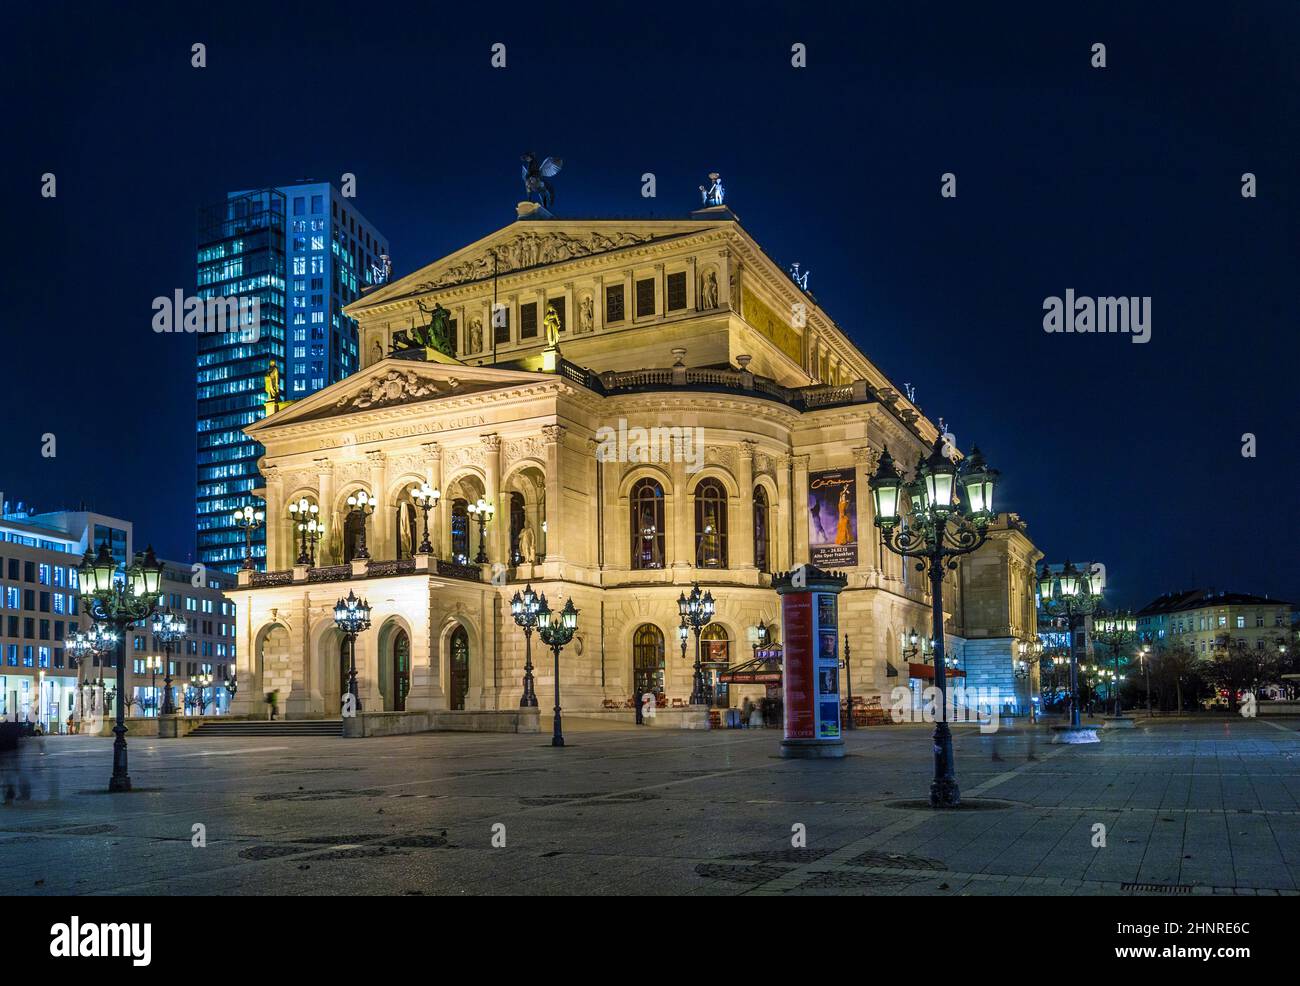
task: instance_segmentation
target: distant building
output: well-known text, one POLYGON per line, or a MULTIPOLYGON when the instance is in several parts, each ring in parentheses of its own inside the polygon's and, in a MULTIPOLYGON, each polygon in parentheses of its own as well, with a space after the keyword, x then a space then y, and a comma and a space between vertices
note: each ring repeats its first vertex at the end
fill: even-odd
MULTIPOLYGON (((265 378, 272 360, 277 364, 283 400, 301 399, 355 372, 359 359, 356 322, 342 310, 366 288, 387 278, 388 243, 351 203, 328 183, 316 182, 228 193, 226 200, 199 210, 196 291, 199 299, 257 297, 259 304, 258 332, 199 332, 197 367, 197 431, 196 558, 210 568, 233 574, 244 561, 245 534, 233 524, 232 515, 262 483, 256 464, 264 449, 241 430, 266 415, 265 378)), ((260 567, 265 559, 264 532, 254 534, 252 553, 260 567)))
POLYGON ((1186 646, 1199 657, 1210 658, 1215 650, 1228 646, 1243 646, 1255 650, 1286 643, 1291 634, 1292 608, 1290 603, 1265 596, 1200 589, 1167 592, 1137 612, 1138 632, 1141 638, 1157 647, 1186 646))
POLYGON ((1021 674, 1019 643, 1031 644, 1039 631, 1035 599, 1036 567, 1044 555, 1028 537, 1026 525, 1016 514, 1000 514, 990 526, 988 541, 976 551, 960 559, 953 602, 953 631, 958 635, 966 688, 992 690, 1003 697, 1002 710, 1010 706, 1014 714, 1027 714, 1030 699, 1039 692, 1037 662, 1029 661, 1021 674))
MULTIPOLYGON (((19 504, 10 507, 0 494, 0 645, 0 719, 39 722, 47 732, 66 731, 69 713, 78 712, 78 689, 102 677, 108 688, 115 686, 115 669, 111 655, 78 666, 67 642, 91 623, 80 604, 77 569, 87 551, 107 542, 117 561, 133 559, 136 549, 132 522, 82 509, 35 513, 19 504)), ((221 592, 235 581, 221 577, 195 576, 189 565, 164 562, 164 605, 187 620, 191 632, 171 657, 176 695, 194 674, 211 673, 216 687, 232 672, 235 642, 234 604, 221 592)), ((162 692, 161 671, 156 693, 144 665, 147 657, 164 655, 163 649, 146 629, 129 631, 126 639, 128 714, 153 715, 151 699, 162 692)), ((223 687, 204 696, 224 709, 228 704, 223 687)))

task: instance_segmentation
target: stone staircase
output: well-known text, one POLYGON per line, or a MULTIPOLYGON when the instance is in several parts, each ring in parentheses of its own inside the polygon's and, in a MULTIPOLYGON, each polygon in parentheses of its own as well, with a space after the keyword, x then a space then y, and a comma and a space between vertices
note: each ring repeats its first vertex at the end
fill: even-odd
POLYGON ((233 719, 224 721, 206 721, 189 733, 190 737, 206 738, 221 737, 246 737, 250 736, 279 739, 303 736, 342 736, 342 719, 310 720, 244 720, 233 719))

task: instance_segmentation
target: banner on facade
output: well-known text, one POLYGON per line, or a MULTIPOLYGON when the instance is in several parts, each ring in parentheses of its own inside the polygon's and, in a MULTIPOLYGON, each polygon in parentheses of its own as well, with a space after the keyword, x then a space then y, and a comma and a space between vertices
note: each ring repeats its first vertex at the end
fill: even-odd
POLYGON ((820 471, 809 473, 808 504, 808 523, 810 558, 812 564, 825 569, 834 569, 858 565, 856 498, 856 469, 850 468, 820 471))

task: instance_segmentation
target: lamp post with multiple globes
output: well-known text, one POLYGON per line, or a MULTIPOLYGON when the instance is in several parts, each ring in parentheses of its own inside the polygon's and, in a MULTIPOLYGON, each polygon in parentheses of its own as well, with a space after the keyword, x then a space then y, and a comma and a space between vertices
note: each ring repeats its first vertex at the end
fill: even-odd
POLYGON ((170 715, 175 713, 172 697, 172 665, 171 658, 173 647, 184 638, 188 630, 186 621, 169 610, 165 610, 155 615, 151 627, 153 635, 163 644, 165 657, 163 705, 161 715, 170 715))
POLYGON ((579 611, 575 608, 571 596, 558 614, 551 611, 543 593, 537 612, 537 625, 539 636, 544 643, 552 648, 554 656, 554 709, 552 747, 561 747, 565 746, 562 732, 560 689, 560 655, 562 648, 572 640, 577 628, 579 611))
POLYGON ((716 610, 714 599, 709 591, 702 592, 698 583, 693 583, 690 594, 681 593, 678 600, 679 612, 684 625, 688 626, 693 631, 695 639, 695 655, 693 688, 689 701, 690 705, 708 705, 709 701, 706 692, 701 661, 701 635, 703 628, 711 622, 716 610))
MULTIPOLYGON (((1045 562, 1038 580, 1039 601, 1042 608, 1052 616, 1062 618, 1067 629, 1070 665, 1071 721, 1068 729, 1082 732, 1078 683, 1078 655, 1075 643, 1075 632, 1082 624, 1084 617, 1095 612, 1102 596, 1102 579, 1099 567, 1089 564, 1085 572, 1080 572, 1068 559, 1059 574, 1054 574, 1045 562)), ((1088 741, 1096 741, 1094 736, 1088 741)))
POLYGON ((370 557, 366 542, 366 520, 374 512, 375 502, 372 496, 366 490, 362 489, 348 496, 347 501, 350 516, 357 521, 357 546, 353 555, 354 559, 367 561, 370 557))
POLYGON ((536 697, 531 652, 531 635, 537 627, 537 619, 541 604, 541 599, 532 589, 530 583, 522 593, 516 591, 510 605, 512 615, 516 623, 525 632, 526 646, 526 656, 523 693, 520 702, 520 707, 538 707, 538 701, 536 697))
POLYGON ((262 526, 265 520, 265 514, 263 510, 254 508, 251 504, 235 510, 233 517, 234 525, 243 530, 245 541, 245 557, 241 569, 249 571, 254 571, 256 567, 252 555, 252 537, 253 531, 262 526))
POLYGON ((295 524, 299 535, 300 550, 295 564, 314 566, 315 546, 325 530, 323 524, 319 519, 319 506, 305 497, 300 497, 296 502, 290 503, 288 508, 291 519, 295 524))
POLYGON ((339 599, 334 610, 334 621, 339 630, 343 632, 348 642, 349 667, 348 671, 347 694, 351 696, 354 711, 361 711, 361 703, 358 692, 356 669, 356 636, 371 626, 371 608, 364 598, 358 598, 351 589, 347 597, 339 599))
POLYGON ((109 786, 109 792, 122 792, 131 790, 122 697, 125 693, 125 631, 130 625, 149 619, 155 611, 161 596, 163 569, 150 546, 134 559, 118 579, 118 564, 105 541, 93 558, 88 549, 78 571, 81 600, 93 620, 110 625, 116 632, 116 695, 118 699, 115 717, 112 773, 109 786))
POLYGON ((97 672, 94 679, 83 673, 86 661, 97 658, 101 664, 105 657, 116 650, 118 635, 116 631, 105 624, 96 622, 87 631, 75 633, 69 642, 69 649, 77 661, 79 682, 78 689, 80 697, 80 719, 84 722, 86 715, 86 689, 102 688, 103 682, 102 672, 97 672))
POLYGON ((433 554, 433 546, 430 539, 429 519, 429 511, 436 508, 441 498, 441 491, 436 487, 431 486, 427 481, 417 486, 411 487, 410 494, 417 507, 421 510, 423 517, 423 534, 422 541, 418 550, 423 554, 433 554))
POLYGON ((492 520, 495 511, 491 502, 481 497, 474 503, 467 504, 466 511, 478 523, 479 537, 479 546, 475 560, 476 564, 486 564, 489 560, 486 548, 486 525, 492 520))
POLYGON ((918 463, 913 480, 905 483, 886 447, 869 482, 874 501, 876 525, 887 548, 900 556, 920 559, 918 569, 929 570, 935 681, 939 694, 941 712, 933 734, 934 772, 929 800, 933 808, 951 808, 960 804, 948 715, 942 591, 945 572, 956 567, 955 558, 976 550, 986 541, 989 522, 994 518, 993 492, 998 472, 988 467, 977 447, 960 467, 946 454, 946 440, 937 436, 929 455, 918 463), (965 492, 964 499, 956 496, 959 484, 965 492))
POLYGON ((1114 689, 1113 720, 1127 719, 1121 713, 1119 682, 1123 680, 1120 674, 1120 659, 1121 651, 1135 640, 1137 635, 1137 621, 1133 614, 1126 610, 1107 611, 1103 610, 1094 614, 1092 635, 1098 641, 1104 644, 1111 650, 1114 666, 1112 677, 1114 681, 1114 689))

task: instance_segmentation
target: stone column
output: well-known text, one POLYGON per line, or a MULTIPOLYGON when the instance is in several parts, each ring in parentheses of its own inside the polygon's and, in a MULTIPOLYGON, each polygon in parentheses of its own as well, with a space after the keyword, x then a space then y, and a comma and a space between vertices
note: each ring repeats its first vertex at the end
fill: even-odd
POLYGON ((546 449, 545 510, 546 533, 544 541, 547 564, 564 561, 564 515, 562 470, 564 466, 564 439, 568 428, 558 424, 549 424, 541 426, 546 449))
MULTIPOLYGON (((442 471, 441 448, 437 442, 421 444, 422 460, 426 467, 426 472, 430 486, 442 493, 442 471)), ((444 557, 441 548, 442 543, 441 538, 444 525, 442 518, 444 508, 442 496, 435 507, 429 512, 430 540, 434 550, 435 557, 444 557)))
POLYGON ((333 462, 326 458, 314 459, 314 464, 318 472, 318 506, 320 510, 319 517, 326 525, 324 536, 317 545, 316 554, 317 565, 321 567, 338 564, 340 560, 333 557, 330 548, 333 539, 337 536, 341 544, 342 531, 340 526, 336 531, 335 527, 343 522, 342 515, 336 518, 333 514, 334 504, 333 462))
POLYGON ((749 570, 756 568, 753 523, 753 468, 756 442, 746 440, 739 443, 737 462, 737 477, 740 488, 738 500, 730 526, 732 532, 729 563, 731 567, 749 570))
POLYGON ((368 532, 367 548, 372 558, 377 560, 396 558, 395 539, 392 534, 393 513, 387 501, 387 477, 386 456, 384 452, 376 450, 365 453, 370 466, 370 494, 374 498, 375 506, 371 532, 368 532))
POLYGON ((289 649, 291 684, 289 695, 285 697, 284 714, 287 719, 309 719, 313 714, 311 698, 311 666, 312 657, 310 645, 310 595, 304 591, 301 596, 293 601, 290 609, 291 617, 288 622, 290 641, 289 649))
POLYGON ((794 471, 792 513, 794 520, 794 554, 792 565, 807 564, 810 560, 809 533, 805 517, 808 500, 808 468, 810 457, 806 455, 793 455, 791 459, 794 471))
POLYGON ((856 509, 857 524, 858 564, 860 568, 872 573, 878 572, 877 559, 878 533, 874 525, 874 509, 869 487, 869 478, 874 470, 876 462, 876 452, 870 446, 853 449, 855 465, 856 509))
POLYGON ((687 492, 689 477, 681 456, 676 456, 670 466, 672 486, 671 515, 666 521, 671 528, 671 536, 666 547, 673 568, 688 568, 693 566, 695 561, 694 540, 692 535, 693 513, 691 509, 691 499, 687 492))
MULTIPOLYGON (((500 435, 494 433, 481 436, 480 441, 483 447, 486 493, 486 498, 492 502, 494 509, 493 519, 488 523, 486 544, 490 564, 506 563, 508 540, 500 535, 503 529, 508 531, 509 519, 509 502, 501 488, 500 435)), ((477 529, 471 531, 471 559, 477 554, 477 529)), ((472 526, 477 528, 476 520, 472 526)))
MULTIPOLYGON (((262 467, 261 473, 265 483, 264 515, 266 548, 265 571, 285 570, 291 566, 292 560, 285 548, 284 516, 286 512, 284 501, 283 478, 279 467, 272 465, 262 467)), ((293 540, 291 534, 288 539, 291 545, 293 540)))
POLYGON ((791 457, 787 455, 775 456, 775 466, 777 485, 776 522, 773 541, 773 551, 775 555, 773 562, 773 571, 788 571, 791 567, 791 548, 793 533, 792 529, 793 517, 802 515, 792 509, 790 473, 791 465, 791 457))

